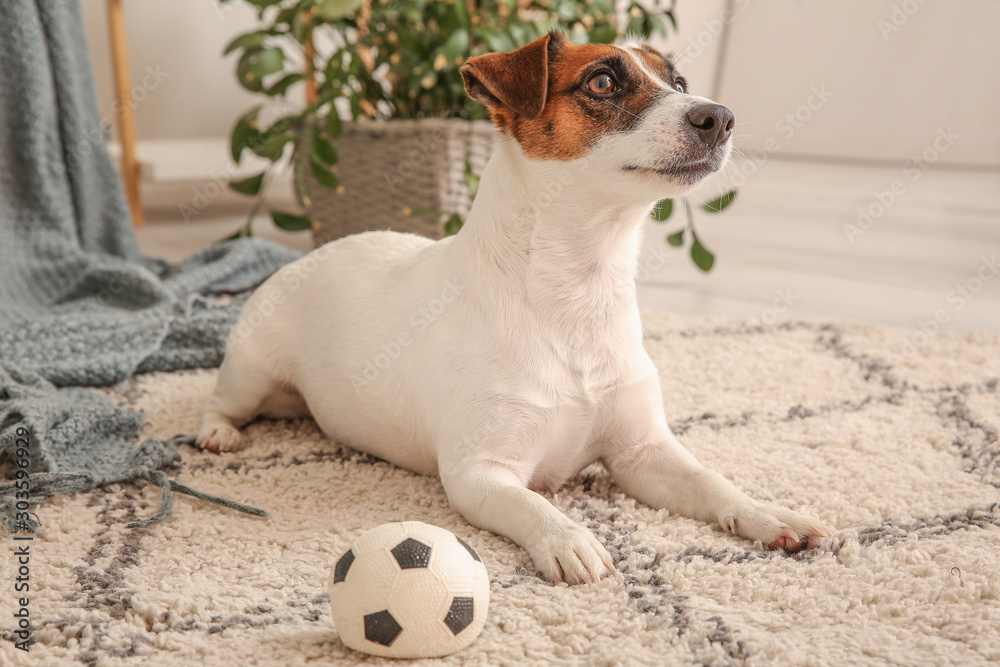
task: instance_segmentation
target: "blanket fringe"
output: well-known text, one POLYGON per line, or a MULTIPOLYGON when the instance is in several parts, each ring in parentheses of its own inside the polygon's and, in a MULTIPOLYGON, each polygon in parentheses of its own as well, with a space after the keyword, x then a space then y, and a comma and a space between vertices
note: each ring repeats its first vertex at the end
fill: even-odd
MULTIPOLYGON (((131 479, 144 479, 162 488, 159 506, 155 515, 126 524, 128 528, 138 528, 155 524, 171 516, 173 507, 172 491, 255 516, 271 518, 265 510, 201 492, 169 479, 163 471, 140 467, 131 479)), ((34 506, 55 495, 86 491, 98 485, 92 477, 85 474, 36 472, 29 476, 31 495, 28 506, 34 506)), ((24 531, 34 533, 42 524, 34 512, 16 508, 15 482, 0 484, 0 523, 8 536, 24 531)), ((194 444, 194 435, 178 435, 162 442, 164 446, 174 451, 179 444, 194 444)), ((126 482, 131 480, 123 479, 115 482, 126 482)))
POLYGON ((162 488, 161 497, 158 511, 154 516, 127 524, 129 528, 143 527, 157 523, 170 516, 172 512, 172 490, 209 502, 256 516, 270 518, 269 514, 264 510, 216 496, 197 491, 187 486, 168 479, 163 471, 147 470, 140 473, 140 477, 162 488))

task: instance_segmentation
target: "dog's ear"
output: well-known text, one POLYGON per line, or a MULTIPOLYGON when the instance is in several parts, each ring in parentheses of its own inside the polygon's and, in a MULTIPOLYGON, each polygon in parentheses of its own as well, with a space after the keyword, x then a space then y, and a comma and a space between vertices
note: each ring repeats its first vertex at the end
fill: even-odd
POLYGON ((535 119, 541 114, 546 102, 548 83, 548 68, 550 55, 569 42, 562 33, 552 32, 511 53, 493 53, 469 59, 461 70, 466 90, 470 97, 486 105, 493 112, 500 106, 506 107, 529 119, 535 119))

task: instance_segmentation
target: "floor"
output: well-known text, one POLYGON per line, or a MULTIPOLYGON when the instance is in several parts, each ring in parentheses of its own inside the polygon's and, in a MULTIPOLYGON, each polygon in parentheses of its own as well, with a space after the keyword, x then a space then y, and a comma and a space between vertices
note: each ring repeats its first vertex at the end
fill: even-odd
MULTIPOLYGON (((744 173, 757 172, 746 178, 736 201, 721 215, 694 211, 699 239, 717 256, 712 272, 703 275, 688 258, 686 249, 670 248, 664 238, 683 224, 680 206, 666 223, 649 222, 640 271, 640 303, 687 314, 875 323, 906 332, 1000 330, 1000 173, 932 169, 918 175, 900 168, 835 165, 773 159, 762 165, 744 162, 744 173)), ((175 261, 230 234, 241 225, 249 209, 249 200, 209 183, 144 185, 147 225, 137 233, 146 253, 175 261)), ((255 234, 305 250, 312 246, 309 234, 278 231, 268 219, 262 217, 255 226, 255 234)), ((277 209, 293 209, 291 193, 276 183, 270 199, 277 209)))

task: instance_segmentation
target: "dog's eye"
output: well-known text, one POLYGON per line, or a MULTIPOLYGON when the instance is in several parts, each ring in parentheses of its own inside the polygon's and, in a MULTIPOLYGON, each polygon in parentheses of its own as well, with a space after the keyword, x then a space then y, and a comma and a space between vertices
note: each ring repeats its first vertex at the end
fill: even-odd
POLYGON ((613 93, 617 90, 617 85, 614 79, 608 73, 600 73, 591 77, 587 84, 589 90, 595 94, 606 95, 613 93))
POLYGON ((675 90, 680 93, 686 93, 686 86, 685 81, 679 80, 675 82, 674 87, 675 90))

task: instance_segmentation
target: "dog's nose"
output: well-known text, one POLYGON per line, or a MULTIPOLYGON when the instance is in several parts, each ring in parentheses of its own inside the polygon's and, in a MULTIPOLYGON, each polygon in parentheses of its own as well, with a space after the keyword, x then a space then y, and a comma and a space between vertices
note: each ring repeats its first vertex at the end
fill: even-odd
POLYGON ((699 137, 711 148, 715 148, 729 139, 734 123, 734 114, 727 108, 718 104, 705 103, 692 108, 687 115, 689 122, 697 129, 699 137))

